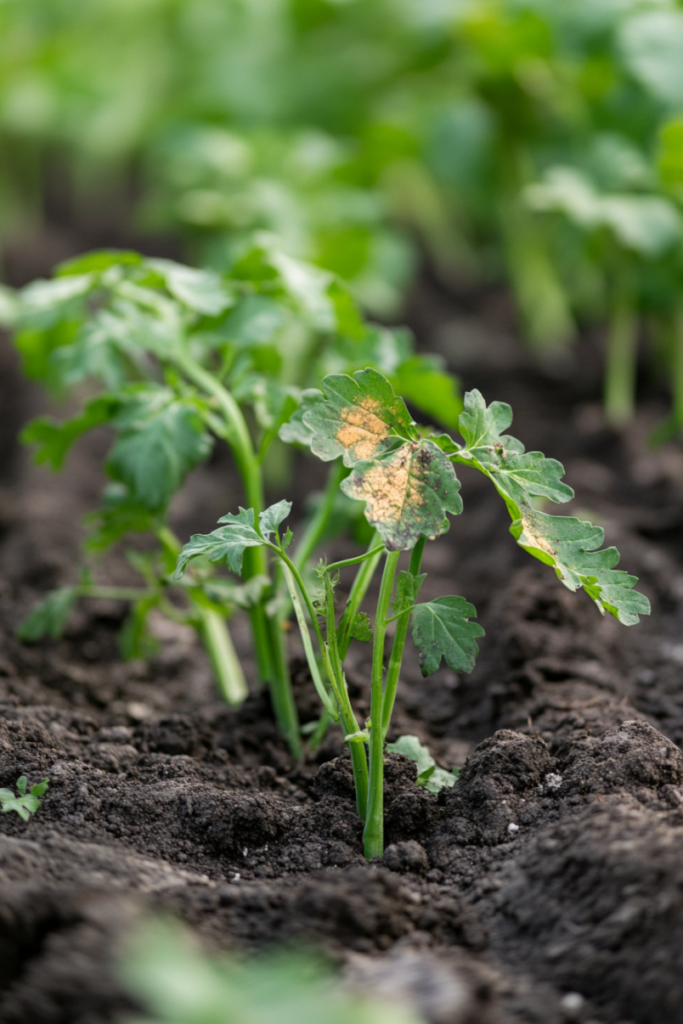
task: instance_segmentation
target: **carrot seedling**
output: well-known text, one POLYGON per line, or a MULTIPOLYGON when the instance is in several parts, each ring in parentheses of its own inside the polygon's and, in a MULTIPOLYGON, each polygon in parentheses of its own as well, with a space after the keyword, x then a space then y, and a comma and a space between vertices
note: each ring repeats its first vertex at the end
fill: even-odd
MULTIPOLYGON (((467 393, 459 423, 462 445, 446 434, 423 437, 404 403, 381 372, 367 368, 352 375, 336 374, 325 377, 321 390, 307 391, 297 412, 280 433, 287 439, 305 443, 322 461, 340 461, 350 473, 338 485, 347 496, 365 502, 365 516, 376 532, 365 554, 329 564, 322 559, 316 568, 317 586, 311 586, 287 551, 293 537, 290 530, 280 533, 293 505, 284 500, 257 514, 251 508, 224 516, 218 529, 207 535, 195 535, 181 552, 175 575, 179 581, 195 558, 226 562, 230 571, 240 574, 246 551, 265 547, 278 561, 299 627, 311 674, 324 708, 322 720, 339 722, 353 762, 357 810, 364 823, 364 849, 367 858, 383 855, 383 785, 384 753, 410 624, 424 676, 434 673, 443 661, 454 671, 471 673, 478 653, 477 641, 484 635, 473 606, 461 596, 446 596, 420 603, 419 596, 425 577, 420 568, 425 544, 449 530, 448 515, 459 515, 463 509, 455 464, 471 465, 489 478, 505 502, 512 521, 510 531, 522 548, 552 568, 570 590, 584 589, 603 613, 607 611, 628 626, 650 611, 648 599, 634 590, 636 578, 614 568, 620 558, 615 548, 600 549, 604 539, 603 529, 572 517, 553 516, 534 508, 538 497, 562 504, 573 497, 573 490, 562 482, 563 466, 539 452, 526 453, 520 441, 503 433, 512 423, 510 406, 496 401, 488 407, 478 390, 467 393), (369 719, 360 723, 350 702, 342 665, 352 637, 373 643, 369 719), (356 575, 344 613, 336 616, 334 590, 342 571, 355 566, 356 575), (380 561, 384 561, 373 625, 360 607, 380 561), (385 644, 390 624, 395 624, 389 659, 385 666, 385 644), (398 567, 402 551, 411 553, 407 570, 398 567)), ((432 764, 424 763, 421 775, 433 778, 432 764)), ((409 755, 419 762, 425 758, 415 747, 409 755)), ((449 781, 435 778, 431 788, 449 781)))

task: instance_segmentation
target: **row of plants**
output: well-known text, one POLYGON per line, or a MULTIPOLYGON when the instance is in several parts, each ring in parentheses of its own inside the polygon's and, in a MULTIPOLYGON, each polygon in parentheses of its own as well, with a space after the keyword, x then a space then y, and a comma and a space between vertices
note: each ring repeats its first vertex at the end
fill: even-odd
POLYGON ((288 254, 305 258, 345 279, 366 309, 381 315, 395 314, 417 261, 416 242, 428 249, 444 278, 456 273, 476 281, 510 280, 529 340, 546 351, 568 343, 585 322, 609 322, 604 405, 612 423, 624 422, 633 411, 638 338, 643 329, 674 397, 670 432, 683 422, 683 344, 679 295, 682 267, 680 199, 683 176, 683 81, 679 57, 683 39, 683 12, 676 0, 631 0, 618 4, 585 0, 479 0, 413 5, 400 0, 264 0, 260 1, 160 0, 133 7, 99 0, 78 16, 63 0, 8 1, 0 8, 0 125, 6 157, 0 176, 0 229, 5 235, 41 215, 43 164, 55 156, 70 166, 76 208, 87 218, 101 189, 122 190, 132 167, 143 183, 137 223, 183 232, 191 261, 223 270, 255 229, 269 230, 288 254))
MULTIPOLYGON (((240 704, 248 690, 225 623, 239 608, 248 613, 260 683, 269 686, 275 716, 294 758, 319 744, 332 722, 339 725, 350 753, 367 858, 383 855, 383 759, 409 630, 426 677, 444 662, 455 672, 471 672, 482 634, 473 605, 459 595, 419 602, 424 544, 440 537, 463 508, 455 465, 471 466, 488 477, 508 508, 512 535, 521 547, 551 567, 569 590, 584 589, 600 609, 630 626, 650 610, 646 598, 633 589, 637 579, 615 568, 620 558, 615 548, 602 549, 604 530, 575 518, 547 514, 542 505, 570 501, 574 492, 562 481, 563 467, 505 433, 512 421, 511 407, 471 391, 460 401, 454 381, 429 358, 412 355, 409 337, 364 324, 339 280, 264 243, 246 250, 224 275, 128 253, 93 253, 62 266, 53 280, 35 283, 7 299, 27 373, 82 404, 78 414, 62 422, 43 416, 27 426, 22 439, 35 447, 37 460, 59 469, 74 441, 93 428, 108 428, 113 439, 103 466, 109 478, 85 548, 93 556, 123 541, 128 559, 143 581, 138 588, 98 584, 93 564, 84 566, 79 582, 53 592, 19 627, 25 641, 60 635, 78 598, 120 599, 132 607, 121 638, 127 657, 148 653, 147 619, 153 608, 198 630, 211 657, 221 691, 228 703, 240 704), (212 533, 195 535, 185 545, 169 528, 169 505, 191 469, 207 457, 216 439, 229 445, 243 494, 225 495, 229 510, 212 533), (265 503, 267 457, 275 445, 301 448, 330 465, 327 485, 295 533, 287 526, 292 502, 265 503), (300 724, 289 675, 286 635, 291 618, 296 623, 321 708, 318 720, 300 724), (372 644, 369 719, 360 721, 349 699, 343 665, 353 639, 372 644), (333 563, 320 556, 335 534, 348 530, 365 551, 333 563), (363 607, 380 566, 379 592, 372 621, 363 607), (415 409, 451 432, 415 422, 399 390, 415 409), (352 569, 343 609, 335 599, 335 589, 352 569), (132 545, 133 534, 147 535, 147 545, 132 545)), ((454 782, 413 739, 404 737, 394 748, 417 759, 421 783, 435 789, 454 782)), ((279 475, 270 488, 286 493, 293 483, 279 475)))

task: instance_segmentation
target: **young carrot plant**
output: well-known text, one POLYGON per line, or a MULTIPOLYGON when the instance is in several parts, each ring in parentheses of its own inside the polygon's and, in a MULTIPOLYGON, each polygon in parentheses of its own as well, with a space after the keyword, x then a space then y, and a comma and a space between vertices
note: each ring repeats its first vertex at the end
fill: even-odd
MULTIPOLYGON (((114 435, 104 466, 109 480, 86 544, 86 553, 96 557, 137 532, 152 538, 155 546, 127 552, 128 561, 141 578, 141 586, 99 585, 89 565, 76 584, 52 592, 19 628, 25 640, 59 636, 78 598, 103 598, 124 601, 132 608, 121 637, 125 656, 146 656, 152 641, 146 626, 152 609, 198 630, 211 658, 221 693, 233 705, 245 698, 248 689, 225 622, 238 607, 249 614, 259 680, 269 684, 278 724, 296 757, 301 749, 299 726, 289 678, 280 613, 274 605, 268 550, 260 546, 245 552, 242 586, 217 577, 208 562, 185 583, 170 580, 181 548, 169 525, 169 506, 189 471, 209 457, 216 439, 229 445, 246 502, 257 517, 264 508, 265 483, 280 484, 288 453, 277 432, 297 407, 302 389, 331 369, 350 370, 372 363, 406 386, 415 405, 446 425, 455 425, 461 405, 455 381, 434 358, 414 355, 410 335, 365 324, 350 295, 331 274, 286 255, 263 236, 242 251, 225 274, 191 268, 168 260, 144 258, 135 252, 96 252, 61 265, 52 281, 36 281, 4 304, 11 310, 26 374, 81 405, 76 415, 60 423, 47 416, 32 421, 22 439, 36 448, 36 461, 60 470, 73 443, 86 432, 104 427, 114 435)), ((337 487, 335 478, 310 520, 299 556, 311 550, 329 528, 337 487)))
POLYGON ((418 598, 425 578, 421 565, 425 544, 449 530, 448 515, 459 515, 463 508, 455 464, 471 465, 489 478, 505 502, 512 520, 510 530, 520 546, 555 570, 560 580, 572 591, 583 588, 603 613, 607 611, 628 626, 650 611, 648 600, 634 589, 636 578, 614 568, 620 558, 615 548, 602 549, 603 529, 575 518, 550 515, 535 508, 538 498, 563 503, 574 497, 572 489, 562 481, 563 466, 539 452, 526 453, 520 441, 504 433, 513 417, 509 405, 495 401, 488 407, 478 390, 467 393, 458 425, 463 445, 445 434, 424 436, 384 375, 370 368, 349 375, 333 374, 323 379, 322 390, 310 390, 280 436, 307 445, 321 460, 340 463, 350 472, 339 483, 344 494, 365 503, 365 516, 376 532, 365 554, 316 567, 317 587, 305 582, 301 564, 287 554, 292 532, 280 533, 293 505, 284 500, 262 511, 242 508, 221 518, 219 528, 209 535, 195 535, 180 553, 175 579, 182 579, 195 558, 226 562, 231 572, 242 573, 245 553, 254 549, 268 550, 280 564, 282 585, 286 589, 300 629, 310 671, 324 708, 321 729, 330 718, 341 725, 353 764, 358 812, 364 823, 364 849, 367 858, 383 854, 383 776, 384 754, 410 625, 424 676, 434 673, 443 661, 454 671, 472 672, 482 631, 473 606, 462 596, 445 596, 421 603, 418 598), (360 723, 350 702, 344 674, 344 661, 352 637, 373 642, 369 720, 360 723), (341 572, 354 566, 356 573, 344 611, 336 615, 334 591, 341 572), (380 561, 383 565, 373 625, 360 607, 380 561), (395 629, 386 666, 385 644, 391 624, 395 629), (408 568, 398 566, 403 551, 409 553, 408 568))

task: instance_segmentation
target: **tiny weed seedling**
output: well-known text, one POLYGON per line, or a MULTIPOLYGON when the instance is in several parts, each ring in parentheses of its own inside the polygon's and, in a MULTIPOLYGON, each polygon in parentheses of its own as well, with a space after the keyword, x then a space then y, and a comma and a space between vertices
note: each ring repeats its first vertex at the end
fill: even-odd
MULTIPOLYGON (((506 403, 494 402, 488 407, 478 390, 467 393, 459 423, 463 445, 444 434, 424 437, 387 379, 375 369, 326 376, 321 389, 306 392, 299 408, 279 433, 286 440, 305 444, 323 461, 338 462, 341 491, 365 504, 365 516, 375 532, 366 553, 330 564, 321 559, 312 581, 288 553, 293 533, 280 531, 293 505, 283 500, 260 512, 242 508, 223 517, 213 534, 193 536, 179 556, 175 577, 181 580, 193 560, 226 561, 230 571, 241 574, 246 551, 266 548, 279 562, 281 582, 298 622, 310 672, 325 710, 315 732, 322 733, 330 719, 341 724, 353 765, 358 813, 364 823, 364 849, 367 858, 383 854, 383 776, 384 754, 410 622, 424 676, 436 671, 443 660, 453 671, 472 672, 483 630, 475 621, 476 609, 461 596, 444 596, 422 603, 418 599, 425 577, 420 568, 426 541, 435 539, 449 528, 448 514, 459 515, 463 508, 454 464, 471 465, 489 478, 505 502, 512 521, 510 531, 521 547, 554 569, 561 582, 572 591, 583 588, 603 613, 607 611, 628 626, 650 611, 648 599, 633 589, 637 578, 615 569, 620 556, 614 547, 601 550, 604 530, 575 518, 549 515, 535 507, 539 498, 561 503, 573 498, 573 490, 562 481, 563 466, 539 452, 526 452, 521 442, 503 432, 511 425, 512 411, 506 403), (352 638, 373 643, 370 686, 371 708, 369 720, 360 724, 351 705, 342 666, 352 638), (337 619, 334 592, 341 572, 353 566, 357 570, 343 614, 337 619), (384 563, 373 625, 360 606, 382 558, 384 563), (389 659, 385 669, 385 642, 390 624, 396 624, 389 659), (410 553, 408 569, 398 569, 402 550, 410 553)), ((432 759, 414 739, 405 737, 394 747, 416 759, 423 783, 442 786, 432 759)))
POLYGON ((16 812, 24 821, 28 821, 31 815, 37 811, 41 804, 40 798, 44 795, 48 788, 48 780, 46 779, 32 786, 27 794, 27 776, 21 776, 17 781, 16 785, 19 795, 17 796, 9 789, 0 789, 0 797, 1 813, 16 812))

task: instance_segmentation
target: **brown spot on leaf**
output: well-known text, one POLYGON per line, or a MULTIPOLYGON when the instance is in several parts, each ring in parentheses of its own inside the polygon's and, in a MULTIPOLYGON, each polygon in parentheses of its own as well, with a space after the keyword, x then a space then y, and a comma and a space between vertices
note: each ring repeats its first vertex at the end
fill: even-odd
POLYGON ((365 397, 358 406, 349 406, 341 409, 339 415, 343 423, 337 432, 336 437, 346 450, 353 450, 356 458, 360 460, 370 459, 375 455, 380 444, 391 434, 387 425, 373 410, 382 409, 381 403, 369 397, 365 397))

